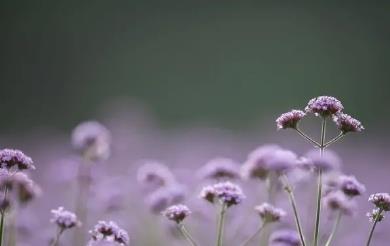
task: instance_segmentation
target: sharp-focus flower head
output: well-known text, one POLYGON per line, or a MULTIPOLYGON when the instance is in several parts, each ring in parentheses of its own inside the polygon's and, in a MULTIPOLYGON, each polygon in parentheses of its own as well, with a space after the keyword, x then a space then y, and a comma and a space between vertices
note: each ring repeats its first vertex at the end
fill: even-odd
POLYGON ((146 199, 146 203, 150 209, 153 213, 159 213, 169 206, 179 203, 183 201, 185 197, 185 188, 182 186, 178 184, 173 184, 168 186, 164 186, 158 189, 149 195, 146 199))
POLYGON ((110 133, 107 128, 98 122, 94 121, 85 121, 76 126, 72 133, 72 143, 74 148, 87 158, 94 160, 102 160, 107 159, 110 153, 111 137, 110 133))
POLYGON ((73 213, 64 209, 63 207, 58 207, 60 208, 51 210, 53 217, 51 220, 51 222, 56 224, 57 226, 63 230, 65 229, 69 229, 81 225, 81 223, 77 218, 77 216, 73 213))
POLYGON ((283 210, 275 207, 267 203, 264 203, 260 205, 255 207, 256 212, 257 211, 264 223, 268 223, 280 221, 282 218, 286 216, 286 212, 283 210))
POLYGON ((328 96, 321 96, 314 98, 309 101, 307 107, 306 105, 305 111, 309 113, 314 113, 315 115, 319 115, 323 117, 325 117, 330 116, 342 111, 344 108, 340 101, 334 97, 328 96))
POLYGON ((168 167, 161 163, 157 161, 151 160, 144 160, 142 166, 139 167, 137 174, 137 180, 142 184, 146 184, 144 185, 150 184, 160 186, 167 185, 172 183, 176 181, 175 180, 174 176, 168 167))
POLYGON ((349 176, 343 175, 339 177, 339 184, 340 188, 346 195, 351 197, 356 196, 362 195, 365 191, 366 190, 364 185, 357 181, 357 179, 353 176, 349 176))
POLYGON ((385 217, 383 212, 378 208, 376 208, 371 211, 373 212, 369 212, 366 214, 369 219, 370 222, 373 222, 377 220, 379 222, 381 222, 384 218, 385 217))
POLYGON ((343 132, 344 134, 350 132, 360 132, 364 130, 364 128, 360 121, 354 118, 347 114, 343 113, 336 113, 332 118, 333 120, 336 124, 339 130, 343 132))
POLYGON ((368 200, 369 202, 373 203, 376 207, 385 211, 390 211, 390 195, 387 193, 378 193, 370 195, 370 196, 368 200))
POLYGON ((290 230, 279 230, 272 233, 269 240, 269 246, 301 246, 299 236, 296 231, 290 230))
POLYGON ((256 178, 265 179, 271 171, 279 174, 282 172, 287 171, 295 167, 298 162, 296 154, 288 150, 283 149, 276 145, 266 145, 258 148, 249 154, 246 162, 242 165, 241 169, 241 173, 244 178, 256 178))
POLYGON ((328 150, 324 152, 322 156, 318 150, 311 150, 305 155, 306 161, 305 166, 310 168, 311 169, 320 169, 323 171, 330 171, 335 169, 339 169, 341 165, 341 160, 337 154, 335 152, 328 150))
POLYGON ((162 212, 163 215, 170 220, 177 222, 175 223, 180 223, 187 217, 191 214, 191 213, 190 209, 186 206, 181 204, 177 204, 169 207, 162 212))
POLYGON ((354 201, 347 198, 345 194, 339 191, 334 191, 336 192, 331 192, 324 197, 323 202, 326 208, 327 208, 334 211, 341 211, 343 214, 348 215, 353 215, 356 210, 356 205, 354 201))
POLYGON ((104 241, 116 243, 120 245, 129 245, 129 237, 126 231, 120 228, 115 222, 111 221, 108 222, 104 221, 100 221, 95 225, 94 229, 89 232, 91 234, 91 238, 90 245, 94 242, 104 241))
POLYGON ((0 167, 6 169, 14 171, 26 170, 30 169, 34 171, 35 167, 31 158, 23 153, 22 151, 13 149, 4 149, 0 150, 0 167))
POLYGON ((300 110, 291 110, 291 111, 284 113, 281 115, 276 119, 277 129, 296 128, 298 123, 306 114, 306 113, 300 110))
POLYGON ((199 173, 202 178, 209 179, 224 179, 222 178, 234 179, 240 177, 240 175, 238 167, 236 163, 232 160, 228 158, 215 158, 206 163, 199 173))
POLYGON ((228 207, 235 205, 240 204, 245 197, 240 187, 230 182, 222 182, 220 183, 215 184, 212 186, 208 186, 204 188, 201 192, 200 197, 210 202, 215 202, 215 200, 218 200, 221 204, 225 204, 228 207))

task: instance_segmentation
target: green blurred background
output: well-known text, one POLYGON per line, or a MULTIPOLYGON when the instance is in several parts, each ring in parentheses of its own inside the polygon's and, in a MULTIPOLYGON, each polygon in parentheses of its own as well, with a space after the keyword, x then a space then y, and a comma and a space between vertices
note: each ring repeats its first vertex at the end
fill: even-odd
POLYGON ((163 126, 171 127, 192 122, 210 122, 225 127, 244 128, 263 117, 274 116, 293 107, 303 107, 310 97, 325 94, 334 95, 343 101, 348 113, 355 115, 372 129, 382 129, 389 119, 388 100, 390 90, 390 28, 390 1, 325 1, 321 4, 310 1, 305 2, 219 1, 184 0, 172 1, 48 1, 25 1, 0 1, 0 26, 1 30, 0 47, 0 105, 1 109, 0 132, 17 131, 46 126, 67 130, 79 121, 95 116, 102 106, 119 98, 130 98, 144 102, 163 126))

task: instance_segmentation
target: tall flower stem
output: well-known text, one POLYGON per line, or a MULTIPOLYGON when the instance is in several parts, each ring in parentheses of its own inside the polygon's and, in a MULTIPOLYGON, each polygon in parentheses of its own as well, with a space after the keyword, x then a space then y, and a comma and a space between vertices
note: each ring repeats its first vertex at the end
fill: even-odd
POLYGON ((373 233, 377 224, 378 223, 380 218, 381 218, 381 215, 383 211, 381 208, 378 213, 376 217, 375 215, 375 219, 370 231, 369 236, 367 241, 366 246, 369 246, 373 235, 373 233))
POLYGON ((222 246, 223 245, 223 241, 224 225, 225 216, 227 208, 227 206, 224 202, 220 207, 221 207, 220 209, 218 221, 217 230, 217 241, 216 245, 218 246, 222 246))
POLYGON ((241 244, 241 246, 245 246, 249 244, 256 236, 262 233, 264 228, 266 225, 266 223, 262 223, 254 233, 247 239, 241 244))
POLYGON ((58 246, 60 237, 62 234, 64 230, 61 228, 60 227, 57 231, 57 232, 54 239, 53 240, 50 245, 51 246, 58 246))
POLYGON ((179 223, 178 226, 179 230, 191 246, 197 246, 197 244, 193 238, 184 225, 185 224, 179 223))
POLYGON ((295 221, 298 233, 299 233, 299 235, 302 246, 306 246, 306 245, 303 232, 301 225, 299 216, 296 203, 294 194, 291 186, 288 181, 288 179, 286 175, 281 175, 282 181, 285 187, 284 187, 287 193, 293 210, 294 214, 295 221))
POLYGON ((295 128, 294 128, 300 136, 301 136, 308 141, 314 145, 314 146, 319 147, 321 146, 318 142, 314 140, 310 137, 297 127, 295 128))
POLYGON ((338 229, 342 215, 342 213, 340 210, 337 214, 336 220, 333 226, 332 231, 325 245, 326 246, 330 246, 335 235, 337 230, 338 230, 338 229))
MULTIPOLYGON (((314 233, 313 246, 317 246, 318 244, 318 239, 320 224, 321 203, 322 193, 322 171, 320 167, 318 170, 318 181, 317 198, 316 217, 314 233)), ((320 155, 323 156, 324 151, 325 147, 326 131, 326 117, 322 117, 321 135, 320 148, 320 155)))
POLYGON ((338 135, 325 144, 324 147, 327 147, 341 139, 341 138, 345 136, 345 133, 344 132, 340 132, 339 135, 338 135))
MULTIPOLYGON (((0 224, 0 246, 3 246, 4 237, 5 221, 5 217, 6 213, 5 209, 2 209, 0 212, 1 213, 0 224)), ((3 204, 7 203, 6 202, 8 192, 8 188, 6 187, 5 186, 4 193, 3 204)))

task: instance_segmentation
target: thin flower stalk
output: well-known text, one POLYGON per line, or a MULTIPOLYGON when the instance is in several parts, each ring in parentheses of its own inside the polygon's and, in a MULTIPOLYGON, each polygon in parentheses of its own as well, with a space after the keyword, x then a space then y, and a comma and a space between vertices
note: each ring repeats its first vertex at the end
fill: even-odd
POLYGON ((375 216, 375 219, 370 231, 366 245, 367 246, 369 246, 370 245, 374 230, 375 230, 376 226, 379 221, 381 217, 380 215, 382 214, 383 210, 384 209, 380 209, 377 216, 375 216))
POLYGON ((51 246, 58 246, 59 244, 60 238, 64 230, 63 228, 58 228, 57 232, 53 240, 50 245, 51 246))
POLYGON ((338 135, 325 144, 324 147, 325 148, 329 146, 334 143, 335 143, 345 136, 345 133, 341 132, 340 131, 339 135, 338 135))
POLYGON ((294 128, 300 136, 301 136, 311 143, 316 147, 320 147, 321 146, 318 142, 314 140, 301 130, 297 127, 295 128, 294 128))
POLYGON ((180 231, 184 237, 188 242, 191 246, 197 246, 197 243, 196 242, 188 231, 184 225, 185 224, 180 223, 176 225, 178 225, 179 232, 180 231))
POLYGON ((224 203, 222 203, 220 207, 221 207, 220 210, 218 219, 217 232, 217 241, 216 245, 218 246, 222 246, 223 245, 223 241, 224 225, 225 216, 227 208, 227 205, 224 203))
MULTIPOLYGON (((1 213, 0 224, 0 246, 3 246, 4 237, 5 225, 5 220, 6 212, 5 210, 1 210, 0 213, 1 213)), ((5 186, 4 193, 3 204, 6 201, 8 192, 8 188, 6 187, 5 186)))
POLYGON ((337 214, 337 216, 334 224, 330 235, 325 245, 326 246, 330 246, 334 238, 339 226, 341 220, 342 214, 342 213, 340 210, 337 214))
POLYGON ((247 246, 257 235, 261 235, 259 236, 261 237, 263 230, 265 227, 267 223, 265 222, 263 222, 254 233, 241 244, 241 246, 247 246))

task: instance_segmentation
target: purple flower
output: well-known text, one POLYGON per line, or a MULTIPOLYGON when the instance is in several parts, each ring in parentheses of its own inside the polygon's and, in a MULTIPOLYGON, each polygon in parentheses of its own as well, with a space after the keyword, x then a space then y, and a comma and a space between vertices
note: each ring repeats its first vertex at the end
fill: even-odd
POLYGON ((17 171, 22 170, 26 170, 30 169, 34 170, 36 168, 35 167, 31 158, 23 153, 22 151, 13 149, 3 149, 1 150, 0 151, 0 167, 3 168, 10 170, 15 170, 17 171))
POLYGON ((353 176, 347 176, 343 175, 339 177, 339 184, 340 188, 346 195, 351 197, 356 196, 362 195, 365 191, 366 190, 364 185, 357 181, 357 179, 353 176))
POLYGON ((306 112, 310 113, 314 113, 315 115, 319 115, 323 117, 325 117, 330 116, 342 111, 344 108, 340 101, 337 99, 333 97, 329 96, 320 96, 310 100, 306 108, 305 109, 306 112))
POLYGON ((147 197, 146 202, 148 206, 153 213, 159 213, 163 210, 169 206, 183 201, 185 197, 185 191, 184 187, 178 184, 173 184, 175 185, 164 186, 158 189, 152 193, 147 197))
POLYGON ((305 112, 304 112, 300 110, 293 110, 286 113, 284 113, 276 119, 277 129, 296 128, 299 121, 306 115, 305 112))
POLYGON ((333 192, 331 192, 324 197, 323 202, 325 206, 326 207, 331 210, 336 211, 341 211, 343 214, 348 215, 353 215, 356 209, 356 205, 355 202, 347 198, 345 194, 341 192, 337 191, 333 192))
POLYGON ((81 225, 81 223, 77 218, 77 216, 73 213, 64 209, 63 207, 58 207, 60 208, 51 210, 52 215, 53 213, 53 219, 52 217, 51 222, 57 224, 57 226, 63 230, 65 229, 69 229, 81 225))
POLYGON ((104 221, 100 221, 95 225, 94 229, 90 231, 91 236, 91 240, 90 245, 93 241, 94 242, 104 241, 117 243, 120 245, 129 245, 129 237, 126 231, 125 231, 118 226, 115 222, 111 221, 108 222, 104 221))
POLYGON ((373 212, 369 212, 366 214, 369 219, 370 222, 375 222, 377 220, 379 222, 383 220, 385 216, 384 215, 383 211, 381 209, 377 208, 376 208, 371 211, 373 212))
POLYGON ((200 171, 200 175, 202 178, 211 179, 216 179, 227 178, 234 179, 239 177, 240 176, 237 164, 232 160, 227 158, 215 158, 206 163, 206 164, 200 171))
POLYGON ((370 195, 370 196, 368 200, 369 202, 373 203, 376 207, 385 211, 390 211, 390 195, 387 193, 378 193, 370 195))
POLYGON ((87 121, 83 122, 76 126, 72 133, 72 142, 73 146, 76 150, 80 151, 82 155, 86 158, 93 160, 102 160, 107 159, 110 153, 111 137, 110 133, 106 127, 99 123, 95 121, 87 121))
POLYGON ((181 204, 177 204, 169 207, 162 212, 163 215, 170 220, 177 222, 175 223, 180 223, 187 217, 191 214, 191 212, 187 206, 181 204))
POLYGON ((14 198, 17 198, 20 203, 24 204, 39 196, 41 194, 41 190, 39 186, 24 173, 19 172, 15 173, 11 173, 4 170, 0 175, 0 188, 2 189, 6 188, 15 195, 14 198))
POLYGON ((286 212, 283 210, 275 207, 267 203, 264 203, 260 205, 255 207, 255 209, 258 213, 262 219, 264 223, 268 223, 280 221, 285 215, 286 217, 286 212))
POLYGON ((324 152, 322 156, 318 150, 311 150, 305 155, 306 161, 305 165, 304 166, 311 169, 320 169, 323 171, 330 171, 336 169, 338 169, 341 165, 341 160, 335 152, 328 150, 324 152))
POLYGON ((137 180, 142 184, 149 184, 159 186, 167 185, 173 183, 175 180, 174 176, 168 167, 161 163, 157 161, 151 160, 145 160, 144 162, 143 160, 143 165, 138 169, 137 176, 137 180))
POLYGON ((290 230, 279 230, 272 233, 269 240, 269 246, 301 246, 299 236, 296 231, 290 230))
POLYGON ((223 183, 219 183, 212 185, 214 186, 208 186, 203 189, 200 196, 208 201, 213 202, 214 202, 216 198, 221 204, 225 204, 228 207, 240 204, 245 197, 240 187, 230 182, 221 182, 223 183))
POLYGON ((336 124, 339 130, 343 132, 344 134, 350 132, 360 132, 364 130, 364 128, 361 122, 347 114, 343 113, 336 113, 332 118, 333 120, 336 124))

